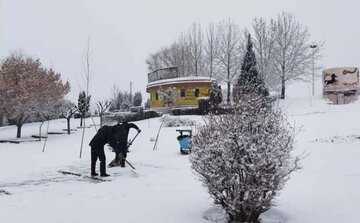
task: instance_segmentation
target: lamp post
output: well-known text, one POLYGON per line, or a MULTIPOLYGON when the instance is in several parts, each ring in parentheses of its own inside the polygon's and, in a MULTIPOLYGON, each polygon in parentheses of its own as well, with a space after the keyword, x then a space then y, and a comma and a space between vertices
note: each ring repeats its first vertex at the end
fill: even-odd
POLYGON ((312 93, 313 97, 315 94, 315 85, 314 81, 315 65, 315 48, 318 46, 315 44, 311 44, 310 47, 312 50, 312 93))

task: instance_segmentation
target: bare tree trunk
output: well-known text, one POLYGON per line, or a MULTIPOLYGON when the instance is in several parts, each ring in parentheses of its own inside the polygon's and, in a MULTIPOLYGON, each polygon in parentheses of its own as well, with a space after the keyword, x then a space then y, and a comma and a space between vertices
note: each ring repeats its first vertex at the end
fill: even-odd
POLYGON ((283 61, 281 68, 282 75, 281 76, 281 99, 285 99, 285 92, 286 76, 285 65, 285 61, 283 61))
MULTIPOLYGON (((90 103, 88 101, 89 91, 90 73, 90 35, 88 38, 88 41, 86 53, 86 65, 85 69, 86 85, 86 98, 85 96, 86 103, 90 103)), ((82 156, 82 151, 84 138, 86 125, 85 122, 85 115, 86 111, 83 111, 82 114, 82 118, 84 118, 84 124, 81 141, 80 151, 79 158, 83 157, 82 156)))
POLYGON ((100 127, 102 127, 103 123, 103 115, 101 114, 99 115, 100 121, 100 127))
POLYGON ((2 112, 0 110, 0 126, 1 126, 5 125, 3 123, 4 116, 2 112))
POLYGON ((70 134, 70 121, 71 117, 70 115, 67 119, 67 133, 70 134))
POLYGON ((227 104, 230 104, 231 91, 230 87, 231 89, 231 84, 229 80, 227 83, 227 89, 228 87, 227 92, 227 104))
POLYGON ((42 131, 41 131, 44 121, 42 121, 39 128, 39 141, 41 141, 42 131))
POLYGON ((285 83, 285 78, 286 77, 282 76, 281 85, 281 99, 285 99, 285 85, 286 81, 285 83))
POLYGON ((18 124, 16 125, 17 127, 17 138, 21 138, 21 134, 22 124, 18 124))
POLYGON ((243 214, 238 214, 240 213, 233 215, 229 215, 229 222, 232 223, 239 223, 243 222, 254 223, 260 223, 259 216, 260 218, 260 213, 253 213, 249 215, 244 211, 242 211, 243 214))
POLYGON ((45 143, 44 141, 42 152, 46 151, 45 150, 46 145, 48 136, 49 128, 50 121, 48 117, 47 120, 47 127, 46 134, 45 143))

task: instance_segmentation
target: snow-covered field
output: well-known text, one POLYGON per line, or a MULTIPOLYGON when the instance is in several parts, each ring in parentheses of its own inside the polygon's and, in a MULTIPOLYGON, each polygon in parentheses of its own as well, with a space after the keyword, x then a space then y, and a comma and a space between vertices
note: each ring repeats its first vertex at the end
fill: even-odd
MULTIPOLYGON (((214 206, 206 190, 197 179, 191 170, 187 155, 180 155, 176 127, 161 129, 157 149, 153 151, 154 142, 149 138, 155 138, 160 124, 159 118, 134 122, 143 130, 131 147, 128 159, 137 169, 133 172, 128 165, 126 168, 107 168, 111 181, 96 183, 81 177, 63 175, 57 171, 62 170, 85 174, 89 174, 90 164, 90 149, 88 143, 96 131, 94 127, 86 128, 84 146, 81 160, 79 156, 82 130, 75 131, 70 135, 49 135, 44 152, 42 152, 44 142, 25 142, 18 144, 0 143, 0 189, 12 193, 8 195, 0 192, 0 222, 9 223, 32 222, 36 223, 95 222, 157 223, 168 222, 175 223, 226 222, 220 209, 214 206)), ((312 98, 310 103, 310 97, 293 94, 281 103, 288 117, 289 122, 300 129, 296 138, 297 148, 294 154, 306 153, 307 157, 301 162, 302 169, 294 173, 277 200, 277 205, 262 216, 262 222, 271 223, 280 222, 305 223, 360 222, 360 161, 360 101, 347 105, 329 105, 318 96, 312 98)), ((39 122, 23 126, 23 137, 28 140, 32 134, 38 134, 39 122)), ((0 128, 0 139, 14 139, 17 130, 13 126, 0 128)), ((66 120, 55 120, 50 122, 50 131, 58 132, 66 128, 66 120)), ((114 154, 106 148, 107 164, 113 159, 114 154)), ((202 119, 199 115, 179 118, 190 118, 200 123, 202 119)), ((72 128, 79 126, 79 120, 72 120, 72 128)), ((135 130, 131 130, 129 138, 135 135, 135 130)), ((93 124, 89 118, 86 125, 93 124)), ((47 129, 44 124, 43 133, 47 129)))

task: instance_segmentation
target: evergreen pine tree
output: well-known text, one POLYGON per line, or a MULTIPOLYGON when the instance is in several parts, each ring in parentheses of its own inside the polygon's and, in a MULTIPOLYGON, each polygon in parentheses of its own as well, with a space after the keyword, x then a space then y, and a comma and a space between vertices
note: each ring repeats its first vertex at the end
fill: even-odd
POLYGON ((135 93, 133 99, 133 105, 136 106, 141 106, 142 100, 142 95, 140 91, 136 92, 135 93))
POLYGON ((212 82, 209 95, 210 104, 214 107, 216 107, 222 102, 223 96, 222 98, 222 93, 221 86, 216 83, 217 82, 212 82))
POLYGON ((235 85, 233 92, 234 100, 237 101, 239 100, 242 94, 257 93, 266 96, 268 95, 268 91, 266 88, 264 83, 257 70, 257 64, 254 50, 253 49, 253 45, 250 34, 248 34, 246 49, 246 52, 243 61, 241 65, 241 72, 235 85))
POLYGON ((85 91, 81 91, 79 94, 78 101, 78 109, 81 115, 80 127, 81 125, 82 127, 83 118, 85 118, 85 113, 89 111, 90 101, 91 96, 86 96, 86 92, 85 91))

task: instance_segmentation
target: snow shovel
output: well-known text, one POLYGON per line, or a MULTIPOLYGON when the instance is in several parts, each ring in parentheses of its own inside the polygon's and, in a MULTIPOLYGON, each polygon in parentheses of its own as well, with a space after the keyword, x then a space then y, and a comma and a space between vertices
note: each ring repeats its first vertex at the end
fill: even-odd
MULTIPOLYGON (((136 169, 135 168, 129 161, 125 159, 121 153, 119 154, 120 156, 120 158, 117 162, 116 159, 114 159, 109 163, 108 167, 109 167, 112 168, 110 167, 120 166, 120 162, 121 160, 125 160, 125 161, 132 169, 136 169)), ((136 139, 137 135, 138 137, 139 131, 129 143, 128 142, 127 149, 131 146, 133 142, 136 139)))

